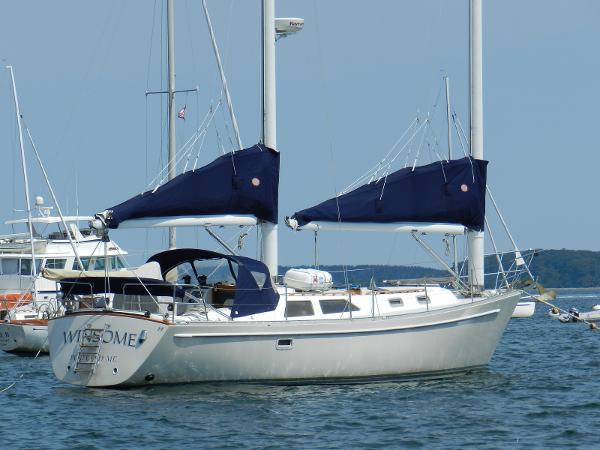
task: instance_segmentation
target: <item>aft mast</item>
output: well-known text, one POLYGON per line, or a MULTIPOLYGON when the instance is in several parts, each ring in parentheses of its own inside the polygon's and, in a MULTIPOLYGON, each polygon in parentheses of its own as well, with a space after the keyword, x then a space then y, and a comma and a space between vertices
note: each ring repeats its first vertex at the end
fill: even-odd
MULTIPOLYGON (((265 146, 274 150, 277 150, 276 137, 276 95, 275 62, 275 10, 274 0, 262 0, 262 30, 263 56, 262 79, 262 112, 263 118, 262 141, 265 146)), ((277 224, 264 221, 261 223, 262 245, 262 260, 268 268, 272 277, 276 278, 278 269, 278 233, 277 224)))
MULTIPOLYGON (((470 31, 469 36, 470 62, 470 144, 471 156, 475 159, 483 159, 483 101, 482 68, 482 0, 470 0, 470 31)), ((484 231, 468 230, 469 272, 469 282, 474 292, 481 292, 484 288, 484 231)))

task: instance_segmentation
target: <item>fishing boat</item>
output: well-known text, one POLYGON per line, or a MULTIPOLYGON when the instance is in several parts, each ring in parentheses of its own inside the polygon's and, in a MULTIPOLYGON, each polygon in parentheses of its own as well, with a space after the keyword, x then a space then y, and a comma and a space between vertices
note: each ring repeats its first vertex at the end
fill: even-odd
POLYGON ((436 377, 467 372, 487 365, 521 295, 511 288, 483 289, 483 235, 487 162, 482 159, 481 0, 471 0, 471 154, 463 158, 401 169, 318 205, 296 212, 285 221, 295 231, 310 230, 406 232, 419 241, 424 233, 461 236, 466 234, 469 244, 469 280, 467 284, 453 271, 453 286, 421 285, 333 289, 329 275, 315 269, 295 269, 282 278, 277 276, 278 191, 280 153, 276 150, 275 117, 275 29, 274 0, 263 0, 263 142, 222 156, 206 166, 174 176, 168 182, 97 214, 92 224, 99 234, 107 236, 110 230, 132 227, 207 227, 257 225, 262 229, 262 261, 240 255, 233 248, 224 253, 192 248, 170 249, 152 256, 141 269, 155 276, 110 277, 88 276, 74 277, 56 270, 54 275, 59 281, 66 315, 49 320, 50 359, 57 379, 76 385, 105 387, 211 381, 328 382, 339 380, 369 380, 393 377, 436 377), (80 297, 91 293, 98 299, 113 294, 113 301, 94 308, 81 307, 80 297))
POLYGON ((104 241, 89 227, 80 227, 81 222, 87 225, 91 216, 63 216, 58 206, 59 214, 53 216, 53 206, 45 206, 43 197, 37 195, 32 209, 29 199, 29 187, 21 124, 21 117, 12 67, 9 67, 13 85, 21 149, 21 158, 26 197, 27 217, 4 222, 13 229, 11 234, 0 235, 0 350, 16 353, 28 353, 47 352, 48 319, 61 315, 64 311, 57 297, 58 289, 55 281, 41 276, 41 270, 51 271, 56 270, 83 273, 108 270, 119 271, 125 267, 123 256, 127 254, 112 241, 104 241))

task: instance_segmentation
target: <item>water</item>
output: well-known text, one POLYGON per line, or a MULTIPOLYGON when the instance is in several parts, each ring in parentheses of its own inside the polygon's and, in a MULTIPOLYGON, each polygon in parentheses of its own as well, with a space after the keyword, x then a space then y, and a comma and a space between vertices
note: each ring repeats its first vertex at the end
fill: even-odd
MULTIPOLYGON (((86 389, 62 384, 53 378, 47 356, 36 359, 0 354, 0 387, 6 386, 23 374, 21 381, 0 396, 1 448, 67 448, 71 449, 136 448, 158 449, 185 448, 265 448, 269 449, 312 448, 334 449, 359 448, 462 448, 493 449, 600 448, 600 439, 595 435, 600 426, 600 330, 592 331, 583 325, 563 324, 547 317, 547 307, 538 304, 535 318, 511 321, 488 369, 468 375, 438 381, 376 383, 355 385, 311 386, 271 386, 248 384, 185 385, 119 390, 86 389)), ((562 291, 556 303, 565 308, 576 305, 582 312, 600 301, 600 291, 562 291)))

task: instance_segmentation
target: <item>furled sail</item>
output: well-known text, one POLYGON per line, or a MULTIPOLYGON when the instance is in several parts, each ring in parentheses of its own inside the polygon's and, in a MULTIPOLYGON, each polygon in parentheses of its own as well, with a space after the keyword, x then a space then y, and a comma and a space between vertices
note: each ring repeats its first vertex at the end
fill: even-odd
POLYGON ((221 156, 206 166, 180 174, 155 190, 142 193, 101 213, 109 228, 118 228, 120 224, 126 221, 136 219, 234 214, 239 215, 251 215, 261 220, 277 223, 279 170, 279 153, 262 145, 258 144, 252 147, 221 156))
POLYGON ((404 168, 312 207, 295 213, 292 218, 299 228, 312 222, 369 223, 395 223, 456 224, 475 230, 483 231, 485 212, 486 171, 488 162, 466 157, 458 160, 440 161, 423 166, 404 168))

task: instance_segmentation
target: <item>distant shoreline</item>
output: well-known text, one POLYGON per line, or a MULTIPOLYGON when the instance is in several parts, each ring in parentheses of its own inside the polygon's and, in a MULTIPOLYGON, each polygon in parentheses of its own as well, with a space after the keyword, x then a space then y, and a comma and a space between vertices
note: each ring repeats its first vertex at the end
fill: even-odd
POLYGON ((563 287, 559 288, 545 287, 546 290, 551 289, 557 291, 574 290, 585 291, 596 290, 600 290, 600 287, 581 287, 577 288, 563 287))

